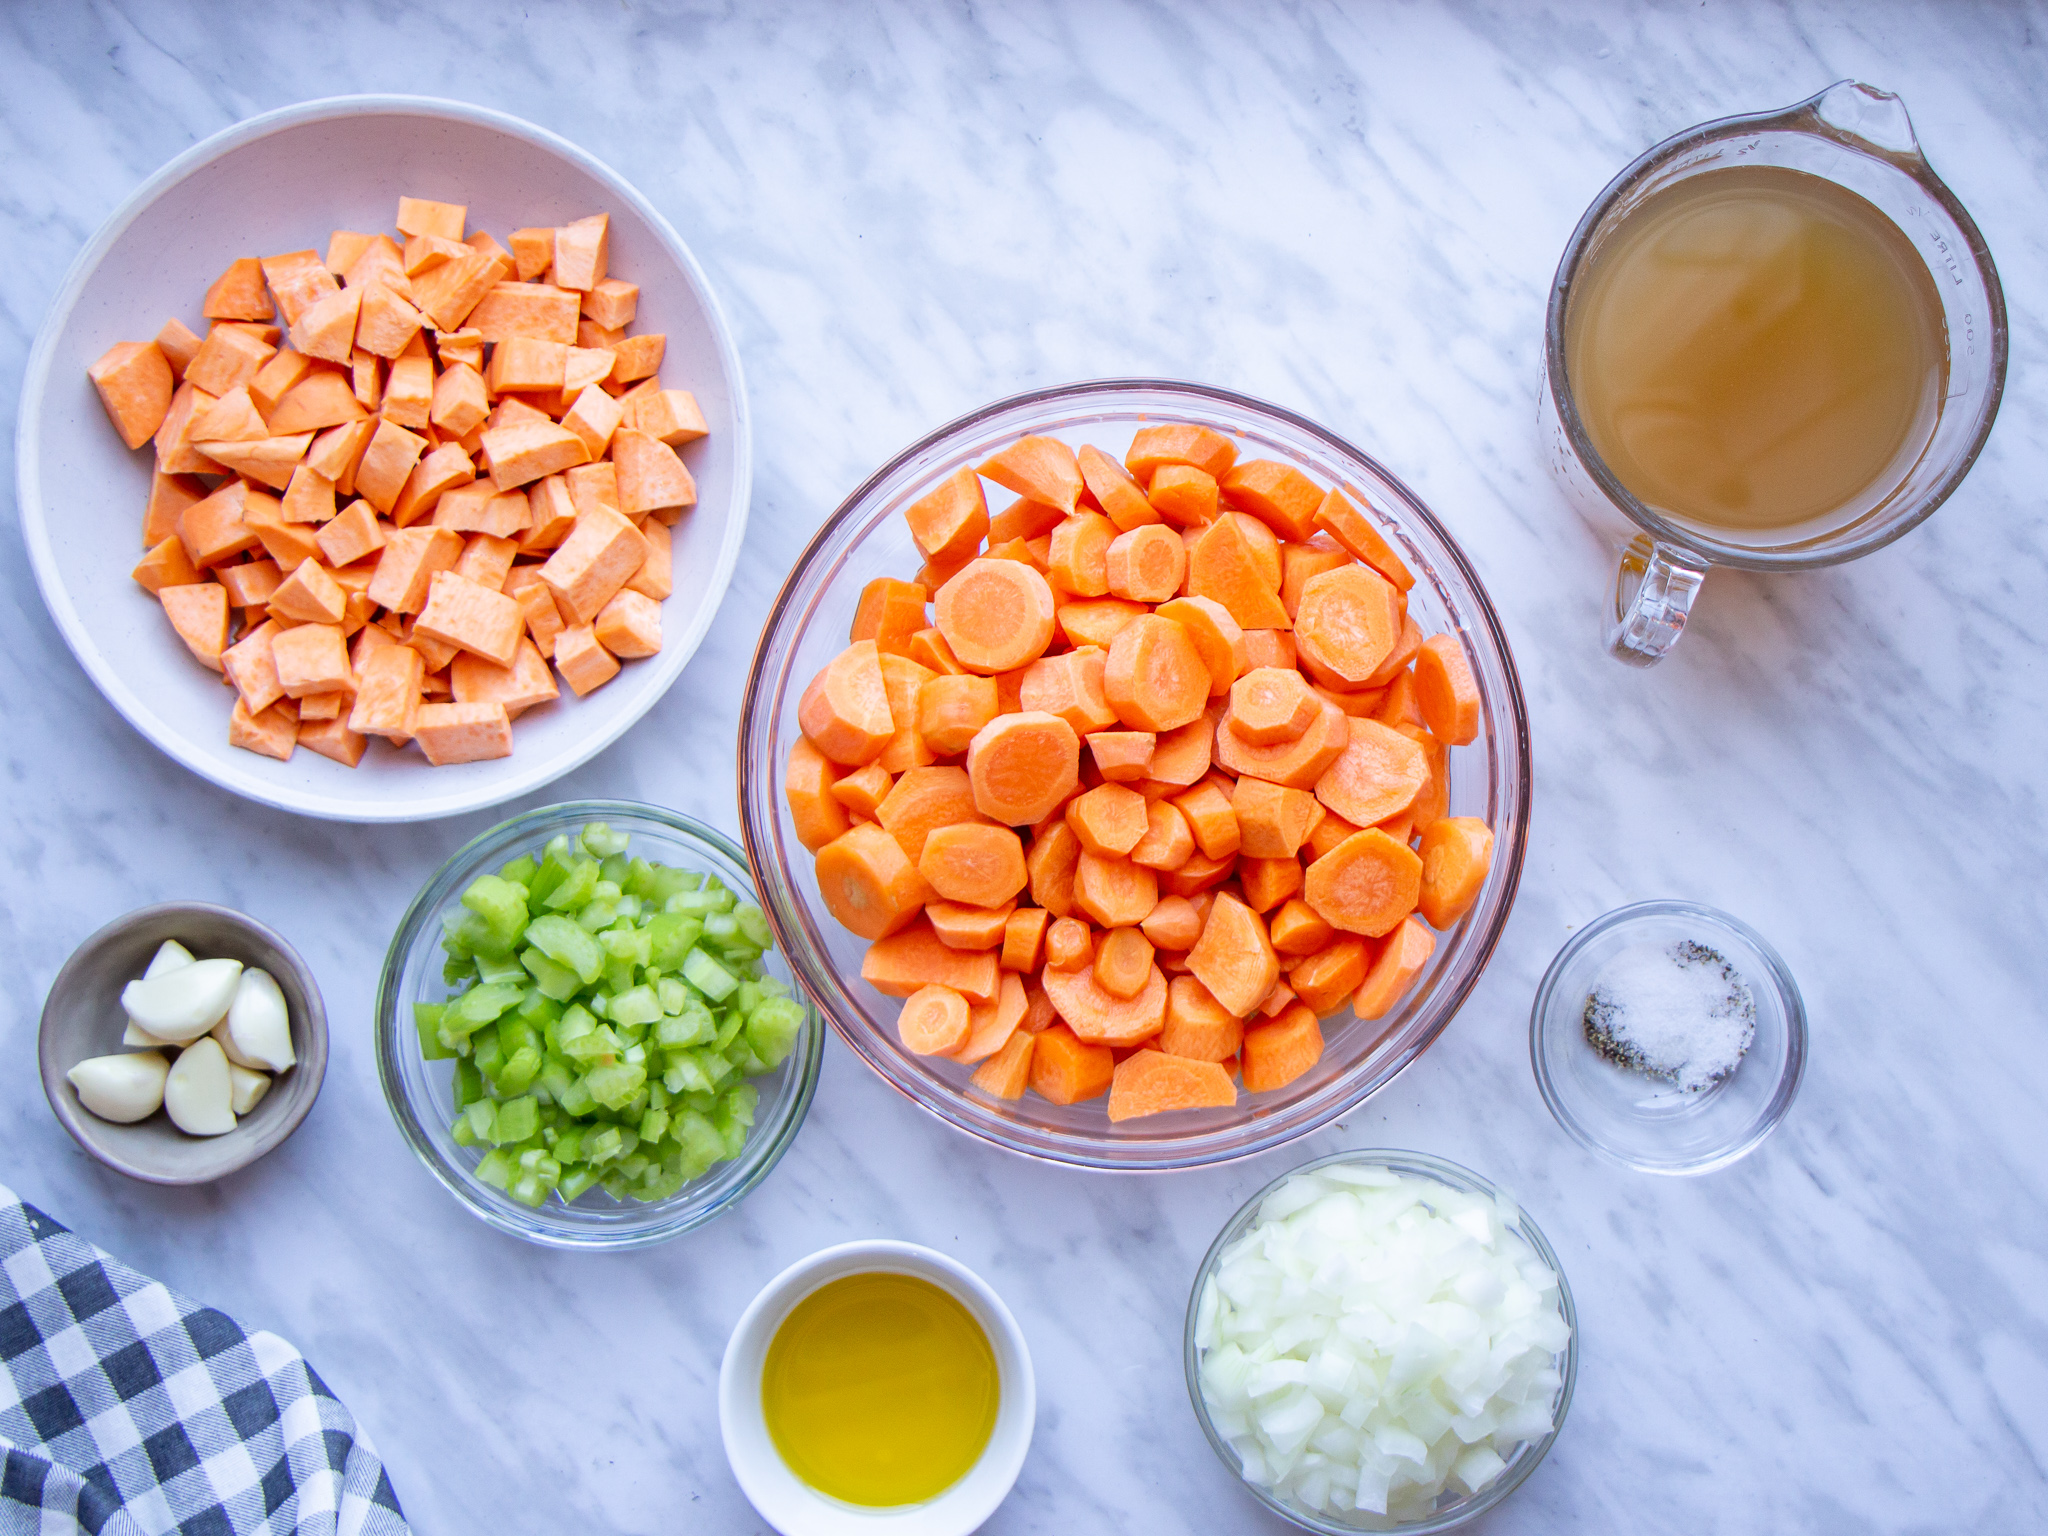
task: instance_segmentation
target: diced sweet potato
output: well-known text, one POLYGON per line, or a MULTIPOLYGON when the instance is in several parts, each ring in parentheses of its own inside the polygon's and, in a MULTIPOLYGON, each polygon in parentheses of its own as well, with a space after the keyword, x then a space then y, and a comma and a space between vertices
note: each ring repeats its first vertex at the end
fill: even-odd
POLYGON ((580 698, 616 676, 620 669, 619 663, 597 638, 593 627, 587 624, 564 629, 555 640, 553 660, 557 669, 580 698))
MULTIPOLYGON (((704 437, 708 432, 708 426, 693 393, 681 390, 652 390, 626 403, 625 425, 673 447, 704 437)), ((978 478, 975 483, 979 493, 978 478)))
POLYGON ((425 606, 435 574, 449 570, 460 556, 464 545, 460 536, 449 530, 433 527, 416 527, 388 532, 374 575, 367 590, 370 601, 397 614, 417 613, 425 606))
POLYGON ((556 344, 566 348, 577 344, 578 294, 553 285, 523 281, 498 283, 485 293, 467 318, 467 325, 477 330, 486 343, 523 339, 556 344))
POLYGON ((153 595, 166 587, 199 583, 205 578, 192 562, 182 542, 173 534, 162 540, 147 552, 131 573, 134 580, 153 595))
POLYGON ((658 654, 662 644, 660 603, 637 592, 622 589, 610 599, 597 615, 593 626, 598 639, 613 654, 623 659, 641 658, 658 654))
POLYGON ((639 569, 646 556, 646 540, 626 517, 600 507, 579 515, 569 536, 542 567, 542 578, 555 594, 566 618, 588 625, 639 569))
POLYGON ((174 388, 169 362, 154 342, 117 344, 87 369, 107 414, 128 449, 139 448, 156 434, 168 412, 174 388))
POLYGON ((608 215, 599 213, 556 228, 553 257, 554 280, 561 288, 582 291, 593 289, 605 278, 608 259, 608 215))
POLYGON ((428 447, 427 440, 387 419, 378 423, 356 469, 354 490, 381 512, 389 513, 395 506, 415 465, 428 447))
POLYGON ((611 436, 611 449, 617 475, 620 511, 631 517, 663 509, 695 506, 697 497, 694 479, 673 448, 655 438, 629 428, 620 428, 611 436))
POLYGON ((201 312, 205 318, 268 322, 275 317, 275 311, 266 290, 263 272, 256 257, 237 258, 208 289, 203 299, 201 312))
POLYGON ((252 714, 238 697, 231 712, 228 740, 230 745, 284 761, 291 757, 298 736, 298 723, 294 701, 280 700, 259 713, 252 714))
POLYGON ((236 689, 242 703, 253 713, 259 713, 286 694, 276 668, 273 642, 284 630, 274 622, 267 621, 251 629, 221 655, 221 667, 227 679, 236 689))
POLYGON ((320 528, 314 538, 321 557, 330 570, 352 564, 381 549, 386 541, 387 526, 379 520, 367 502, 358 499, 320 528))
POLYGON ((483 429, 480 449, 493 480, 503 489, 515 488, 587 461, 589 454, 584 441, 570 430, 544 418, 483 429))
POLYGON ((379 734, 398 741, 411 738, 416 712, 420 704, 426 669, 420 653, 410 647, 394 645, 368 650, 354 669, 356 684, 354 703, 347 722, 348 729, 359 734, 379 734))
POLYGON ((210 581, 162 586, 156 595, 175 631, 199 661, 217 671, 223 670, 222 655, 226 647, 229 619, 229 599, 225 589, 210 581))
MULTIPOLYGON (((609 380, 616 384, 625 384, 653 376, 657 373, 665 353, 665 335, 656 333, 620 338, 612 347, 615 358, 609 380)), ((589 344, 579 326, 579 341, 589 344)))
POLYGON ((250 382, 276 349, 248 331, 232 324, 215 324, 185 371, 185 383, 216 398, 237 386, 250 382))
POLYGON ((522 608, 516 601, 451 569, 431 575, 428 599, 414 626, 416 633, 478 655, 501 666, 510 666, 516 657, 524 627, 522 608))
POLYGON ((270 652, 279 685, 286 696, 296 699, 311 694, 346 691, 355 685, 340 624, 306 623, 279 631, 271 637, 270 652))

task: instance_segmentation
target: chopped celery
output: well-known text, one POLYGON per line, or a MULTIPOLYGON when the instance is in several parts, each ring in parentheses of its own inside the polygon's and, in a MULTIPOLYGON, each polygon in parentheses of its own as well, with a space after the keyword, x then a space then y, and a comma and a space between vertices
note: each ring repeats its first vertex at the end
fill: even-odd
POLYGON ((701 950, 695 950, 685 958, 681 968, 684 979, 713 1002, 721 1002, 738 987, 738 980, 723 965, 701 950))
POLYGON ((439 1038, 442 1017, 445 1012, 445 1004, 414 1003, 415 1024, 424 1058, 428 1060, 449 1059, 457 1053, 441 1045, 439 1038))
POLYGON ((536 919, 527 926, 524 936, 527 943, 555 962, 570 969, 586 985, 595 981, 601 972, 606 958, 602 947, 574 919, 551 914, 536 919))

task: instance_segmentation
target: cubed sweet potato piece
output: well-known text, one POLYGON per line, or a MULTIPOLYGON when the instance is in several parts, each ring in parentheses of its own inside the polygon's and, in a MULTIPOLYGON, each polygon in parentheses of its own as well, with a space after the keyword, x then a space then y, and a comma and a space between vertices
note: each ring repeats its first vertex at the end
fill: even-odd
POLYGON ((450 442, 433 449, 414 466, 397 500, 391 509, 391 519, 396 526, 405 527, 432 512, 446 491, 471 484, 475 479, 474 466, 459 444, 450 442))
POLYGON ((251 493, 246 484, 236 479, 183 511, 178 518, 178 533, 195 566, 202 568, 219 564, 258 545, 258 535, 245 524, 244 513, 251 493))
POLYGON ((640 593, 621 589, 596 616, 594 627, 597 638, 614 655, 624 659, 642 658, 658 653, 662 645, 660 604, 640 593))
POLYGON ((226 590, 213 581, 162 586, 156 594, 175 632, 199 661, 216 671, 223 670, 222 656, 226 647, 229 618, 229 602, 226 590))
POLYGON ((283 761, 289 761, 296 743, 298 728, 296 709, 292 700, 281 699, 259 713, 251 713, 243 700, 237 698, 231 713, 228 739, 230 745, 283 761))
POLYGON ((351 565, 382 548, 386 539, 387 525, 381 522, 367 502, 357 499, 317 532, 315 540, 320 556, 330 569, 351 565))
POLYGON ((463 553, 453 568, 454 572, 495 592, 502 590, 517 553, 516 543, 512 539, 474 532, 466 539, 463 553))
POLYGON ((546 661, 530 639, 520 639, 512 666, 501 666, 465 650, 455 656, 450 665, 450 683, 456 702, 496 702, 513 715, 526 709, 556 699, 560 693, 546 661))
POLYGON ((553 227, 528 227, 514 230, 510 237, 510 246, 515 262, 518 281, 523 284, 535 282, 553 263, 555 231, 553 227))
POLYGON ((467 205, 455 204, 401 196, 394 227, 407 236, 428 235, 459 242, 464 239, 467 205))
POLYGON ((318 253, 309 249, 263 258, 260 263, 263 276, 276 298, 278 308, 285 326, 296 326, 309 309, 338 292, 339 284, 318 253))
POLYGON ((426 439, 388 420, 379 422, 357 467, 355 477, 355 491, 381 512, 389 513, 396 504, 414 467, 428 446, 426 439))
POLYGON ((354 686, 345 640, 339 624, 307 623, 279 631, 271 639, 270 650, 278 681, 285 695, 295 699, 311 694, 347 691, 354 686))
POLYGON ((194 584, 204 580, 203 575, 192 562, 182 542, 175 534, 165 538, 149 550, 131 573, 134 580, 153 595, 170 586, 194 584))
POLYGON ((174 384, 169 362, 154 342, 117 342, 87 370, 109 418, 128 449, 139 448, 154 436, 169 410, 174 384))
POLYGON ((432 424, 445 434, 456 437, 464 436, 482 424, 489 414, 489 401, 484 380, 476 370, 464 363, 444 364, 443 371, 435 382, 431 400, 429 418, 432 424))
POLYGON ((668 527, 652 516, 642 521, 640 530, 647 545, 646 556, 641 566, 627 584, 626 590, 640 593, 659 602, 670 596, 673 589, 672 554, 672 535, 668 527))
POLYGON ((300 624, 324 624, 340 626, 345 615, 347 594, 328 570, 315 559, 303 562, 273 590, 267 601, 272 613, 300 624))
POLYGON ((631 324, 637 312, 638 286, 620 279, 607 277, 602 279, 583 292, 580 313, 607 329, 622 329, 631 324))
POLYGON ((257 258, 243 257, 233 261, 208 289, 202 302, 202 314, 205 318, 268 322, 275 317, 275 310, 265 287, 264 275, 257 258))
POLYGON ((350 364, 355 350, 355 336, 364 289, 337 289, 307 306, 295 319, 290 330, 292 345, 303 354, 346 366, 350 364))
POLYGON ((613 346, 614 360, 611 378, 614 383, 626 384, 652 376, 658 371, 665 352, 665 335, 661 333, 649 333, 622 338, 613 346))
POLYGON ((248 609, 266 606, 281 583, 282 575, 276 562, 268 559, 256 559, 244 563, 227 565, 216 569, 213 574, 228 591, 231 605, 237 608, 248 609))
POLYGON ((277 349, 250 332, 234 324, 215 324, 185 371, 185 382, 216 398, 239 385, 250 382, 277 349))
POLYGON ((570 535, 542 567, 542 577, 556 596, 566 618, 587 625, 638 570, 646 557, 646 540, 627 518, 599 507, 579 516, 570 535))
POLYGON ((513 747, 510 723, 506 708, 498 702, 422 703, 415 715, 414 737, 430 763, 438 766, 510 757, 513 747))
POLYGON ((400 644, 370 649, 355 669, 355 701, 348 719, 348 729, 360 734, 379 734, 398 741, 411 737, 415 712, 419 706, 425 675, 424 661, 418 651, 400 644))
POLYGON ((449 570, 432 575, 428 600, 414 626, 416 633, 482 656, 502 666, 512 665, 524 627, 520 604, 500 592, 449 570))
POLYGON ((630 517, 665 508, 695 506, 696 488, 693 478, 672 447, 633 429, 619 429, 611 438, 612 455, 617 475, 621 511, 630 517))
POLYGON ((544 417, 539 420, 483 429, 480 446, 486 466, 497 485, 508 490, 585 462, 590 457, 584 441, 574 433, 544 417))
POLYGON ((599 213, 556 228, 553 261, 555 283, 562 288, 583 291, 592 289, 605 278, 608 258, 608 215, 599 213))
POLYGON ((593 626, 587 624, 563 630, 554 643, 554 665, 578 696, 584 696, 611 679, 620 669, 618 662, 596 637, 593 626))
POLYGON ((602 457, 610 446, 623 414, 622 406, 601 388, 587 386, 576 398, 574 404, 562 418, 562 425, 580 438, 592 460, 602 457))
MULTIPOLYGON (((388 360, 397 358, 418 335, 426 320, 422 313, 384 280, 363 285, 353 345, 374 355, 388 360)), ((402 269, 397 280, 404 281, 402 269)), ((391 255, 396 259, 395 247, 391 255)))
POLYGON ((378 566, 366 592, 373 603, 399 614, 416 613, 424 607, 434 575, 450 569, 461 555, 464 540, 453 531, 427 525, 388 532, 378 566))
POLYGON ((500 282, 487 291, 469 315, 466 323, 480 332, 484 342, 497 343, 513 339, 529 339, 569 346, 575 345, 579 304, 577 293, 546 283, 500 282))

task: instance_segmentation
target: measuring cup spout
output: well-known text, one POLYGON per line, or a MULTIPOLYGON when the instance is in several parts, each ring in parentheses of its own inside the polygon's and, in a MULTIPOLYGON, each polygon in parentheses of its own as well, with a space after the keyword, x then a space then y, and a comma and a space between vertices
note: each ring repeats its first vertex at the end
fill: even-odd
POLYGON ((1841 80, 1803 104, 1823 124, 1862 147, 1889 155, 1924 159, 1905 104, 1897 95, 1860 82, 1841 80))

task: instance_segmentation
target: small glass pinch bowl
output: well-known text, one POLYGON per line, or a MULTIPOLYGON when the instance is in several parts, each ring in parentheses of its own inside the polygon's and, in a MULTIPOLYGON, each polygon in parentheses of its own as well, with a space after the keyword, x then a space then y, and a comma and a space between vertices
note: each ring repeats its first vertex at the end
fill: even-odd
POLYGON ((1674 1175, 1699 1174, 1727 1166, 1753 1150, 1782 1121, 1800 1084, 1806 1059, 1807 1029, 1801 994, 1783 961, 1758 933, 1729 915, 1696 903, 1658 899, 1613 910, 1587 925, 1560 950, 1543 979, 1532 1007, 1530 1045, 1533 1069, 1543 1098, 1560 1125, 1583 1146, 1615 1162, 1646 1172, 1674 1175), (1606 967, 1621 951, 1646 943, 1673 943, 1692 939, 1721 953, 1748 985, 1756 1008, 1754 1039, 1735 1070, 1720 1082, 1691 1093, 1617 1066, 1598 1053, 1587 1039, 1584 1018, 1589 993, 1606 967))
MULTIPOLYGON (((471 880, 528 853, 536 854, 558 833, 572 837, 593 820, 629 836, 628 854, 715 876, 745 903, 759 900, 745 857, 723 835, 691 818, 652 806, 614 801, 578 801, 538 809, 502 823, 474 839, 444 863, 406 911, 388 950, 376 1004, 378 1070, 386 1098, 401 1131, 430 1172, 474 1215, 505 1233, 545 1246, 589 1250, 620 1250, 650 1246, 686 1233, 732 1208, 767 1176, 791 1144, 813 1098, 822 1062, 824 1026, 809 1006, 790 1054, 775 1070, 751 1080, 760 1094, 753 1125, 739 1157, 720 1163, 664 1201, 620 1201, 594 1186, 566 1206, 554 1195, 540 1208, 527 1208, 474 1174, 485 1148, 464 1148, 453 1139, 453 1061, 428 1061, 422 1056, 411 1004, 443 1001, 452 990, 442 981, 442 915, 454 907, 471 880)), ((763 973, 791 984, 792 996, 804 1002, 780 951, 763 955, 763 973)))

